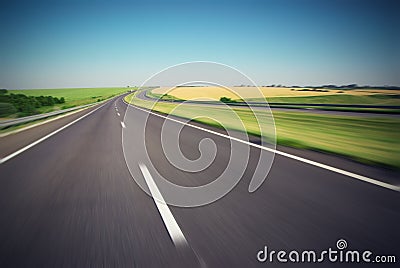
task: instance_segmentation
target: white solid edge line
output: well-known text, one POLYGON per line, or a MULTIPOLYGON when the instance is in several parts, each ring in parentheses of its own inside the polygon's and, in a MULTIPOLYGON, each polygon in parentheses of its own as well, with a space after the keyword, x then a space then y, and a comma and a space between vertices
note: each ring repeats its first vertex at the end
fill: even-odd
POLYGON ((277 150, 266 147, 256 144, 223 134, 204 128, 194 125, 188 123, 184 123, 178 120, 158 114, 148 110, 132 105, 128 103, 123 99, 123 102, 132 107, 137 109, 154 115, 160 117, 192 127, 203 131, 223 137, 232 140, 246 144, 260 149, 275 153, 279 155, 293 159, 302 162, 321 168, 340 174, 359 180, 369 183, 388 189, 400 192, 400 186, 398 186, 387 183, 371 178, 351 172, 331 166, 311 160, 294 155, 277 150))
POLYGON ((121 126, 124 128, 126 128, 126 126, 124 122, 121 122, 121 126))
POLYGON ((20 149, 10 154, 5 157, 0 159, 0 164, 2 164, 18 155, 32 147, 47 139, 52 136, 68 127, 77 122, 96 111, 109 102, 106 102, 106 103, 87 113, 71 122, 52 132, 39 139, 20 149))
POLYGON ((168 206, 162 196, 157 186, 145 164, 139 163, 139 167, 145 179, 146 183, 149 188, 150 192, 158 210, 172 240, 176 247, 177 246, 188 244, 186 239, 168 206))

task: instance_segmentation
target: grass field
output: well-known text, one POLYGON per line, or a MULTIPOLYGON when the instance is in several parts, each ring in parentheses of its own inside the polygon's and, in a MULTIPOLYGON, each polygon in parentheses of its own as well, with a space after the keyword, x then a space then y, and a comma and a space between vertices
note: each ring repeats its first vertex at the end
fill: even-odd
POLYGON ((128 88, 67 88, 63 89, 43 89, 21 90, 9 90, 9 93, 19 94, 20 93, 29 96, 51 96, 59 98, 64 97, 65 99, 65 103, 57 105, 52 106, 48 106, 42 107, 38 109, 39 113, 44 113, 57 110, 78 106, 104 100, 111 97, 128 91, 128 88))
POLYGON ((186 100, 191 100, 195 99, 199 100, 206 99, 218 100, 222 97, 228 97, 234 100, 239 100, 244 99, 247 101, 262 101, 264 97, 271 103, 293 103, 324 104, 328 103, 337 104, 359 104, 382 105, 400 105, 400 90, 374 89, 360 89, 350 90, 328 89, 291 88, 275 87, 259 87, 260 91, 254 87, 231 87, 236 93, 221 87, 178 87, 170 90, 167 88, 158 88, 151 91, 155 96, 159 96, 168 92, 169 97, 186 100))
MULTIPOLYGON (((278 144, 295 147, 327 152, 351 158, 360 162, 400 169, 400 133, 392 130, 400 129, 400 118, 342 116, 296 112, 285 112, 275 111, 273 113, 275 121, 278 144)), ((259 134, 257 126, 254 121, 254 117, 248 109, 240 108, 234 109, 243 121, 248 132, 255 135, 259 134)), ((205 108, 192 105, 187 105, 177 113, 173 115, 190 118, 199 114, 205 108)), ((164 113, 169 114, 177 104, 169 103, 158 103, 154 110, 164 113)), ((153 104, 152 102, 141 100, 129 95, 125 99, 136 105, 147 108, 151 108, 153 104)), ((207 113, 211 115, 216 114, 223 117, 226 112, 224 108, 214 107, 207 107, 207 113)), ((213 125, 216 125, 208 119, 199 118, 197 121, 213 125)), ((230 129, 238 129, 237 126, 230 124, 228 117, 225 123, 230 129)))

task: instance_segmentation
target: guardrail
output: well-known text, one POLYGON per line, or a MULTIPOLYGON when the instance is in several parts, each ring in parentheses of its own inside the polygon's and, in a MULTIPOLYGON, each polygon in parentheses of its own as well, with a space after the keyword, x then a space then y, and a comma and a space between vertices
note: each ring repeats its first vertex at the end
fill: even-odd
POLYGON ((99 103, 90 103, 92 104, 88 104, 80 106, 51 112, 44 114, 40 114, 24 117, 12 119, 8 120, 0 121, 0 129, 15 125, 26 123, 32 121, 49 117, 61 114, 80 109, 90 106, 92 106, 99 103))

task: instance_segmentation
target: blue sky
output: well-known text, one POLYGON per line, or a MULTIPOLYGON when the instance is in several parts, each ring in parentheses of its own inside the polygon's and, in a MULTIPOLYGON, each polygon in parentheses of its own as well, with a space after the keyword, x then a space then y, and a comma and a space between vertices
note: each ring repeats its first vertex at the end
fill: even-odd
POLYGON ((214 61, 230 65, 244 72, 260 85, 273 84, 296 85, 343 84, 357 83, 363 85, 400 85, 400 59, 399 8, 394 1, 358 1, 354 0, 318 1, 304 0, 278 1, 82 1, 14 1, 8 4, 2 3, 0 7, 0 27, 2 39, 0 43, 0 88, 36 88, 83 87, 138 85, 153 74, 171 65, 191 61, 214 61))

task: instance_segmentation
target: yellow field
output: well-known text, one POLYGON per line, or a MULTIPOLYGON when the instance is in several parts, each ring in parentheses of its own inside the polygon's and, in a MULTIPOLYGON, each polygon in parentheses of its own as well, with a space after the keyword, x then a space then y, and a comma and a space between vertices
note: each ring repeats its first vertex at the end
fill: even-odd
POLYGON ((330 89, 326 92, 316 91, 300 91, 307 88, 294 88, 274 87, 261 87, 258 89, 255 87, 231 87, 229 90, 222 87, 212 86, 208 87, 178 87, 173 89, 164 87, 154 89, 152 92, 156 94, 166 94, 171 95, 180 99, 189 100, 198 99, 196 100, 207 99, 218 100, 222 97, 228 97, 232 99, 243 99, 267 97, 267 98, 276 97, 302 97, 315 96, 340 95, 363 96, 377 94, 400 94, 400 90, 386 90, 366 89, 362 89, 342 91, 339 89, 330 89))

